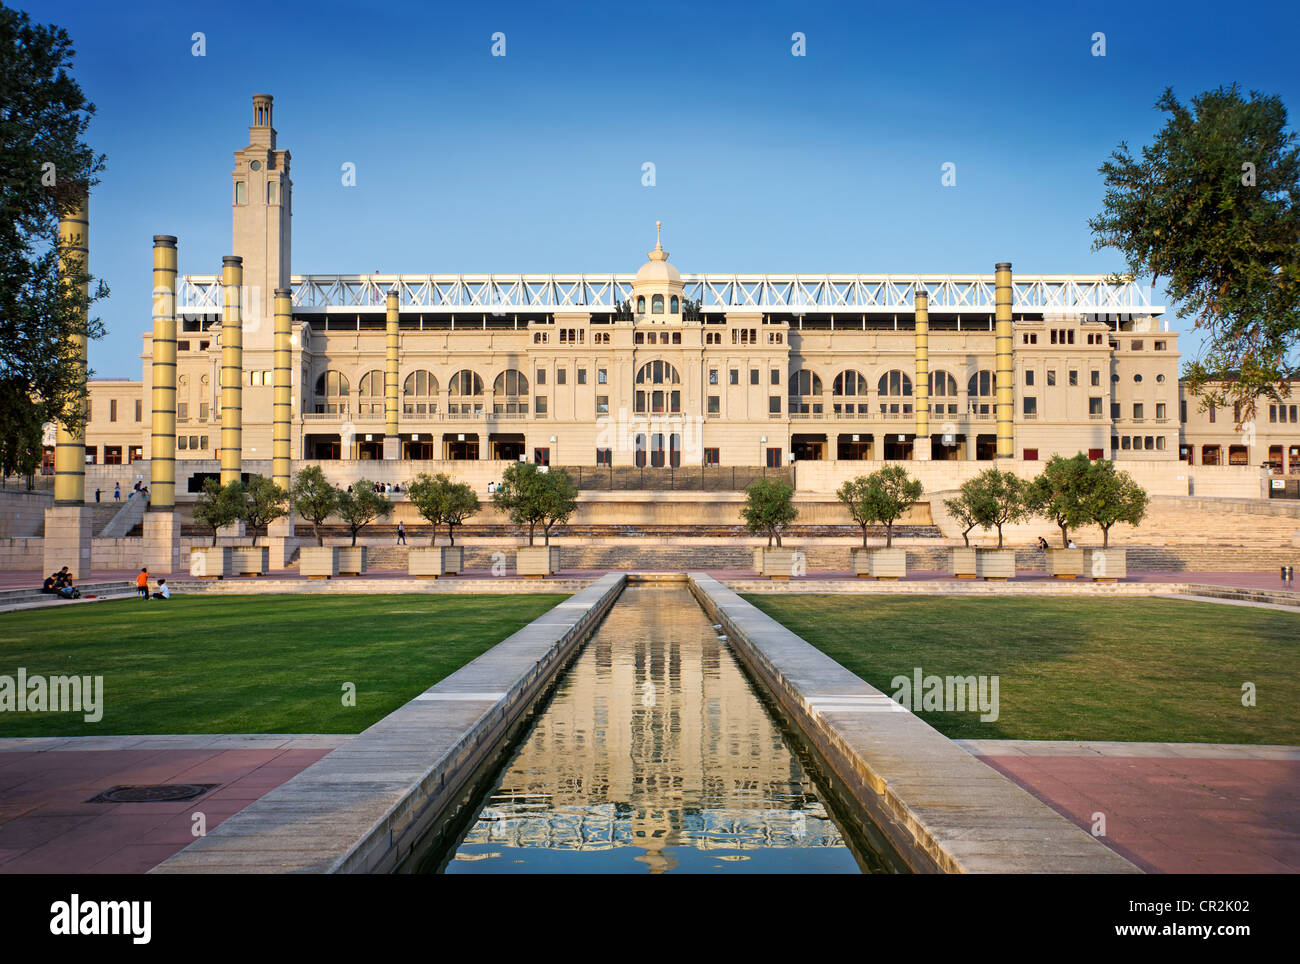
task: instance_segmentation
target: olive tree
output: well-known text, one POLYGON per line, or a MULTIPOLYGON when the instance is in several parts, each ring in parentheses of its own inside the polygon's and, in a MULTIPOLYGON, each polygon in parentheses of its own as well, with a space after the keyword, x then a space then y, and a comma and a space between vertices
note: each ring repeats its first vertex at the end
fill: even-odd
POLYGON ((293 507, 297 514, 311 523, 319 545, 323 545, 323 537, 319 528, 338 508, 340 491, 327 480, 320 466, 307 466, 294 477, 291 486, 290 496, 293 507))
POLYGON ((767 534, 769 548, 774 538, 778 548, 782 545, 782 532, 797 516, 797 510, 793 503, 794 487, 780 479, 758 478, 746 488, 746 501, 741 510, 741 515, 748 532, 767 534))
POLYGON ((1137 526, 1145 516, 1149 500, 1147 493, 1127 472, 1116 470, 1113 461, 1099 460, 1092 464, 1088 473, 1086 494, 1084 498, 1084 518, 1101 528, 1103 535, 1103 548, 1108 548, 1109 529, 1116 523, 1123 522, 1137 526))
POLYGON ((906 512, 920 500, 923 491, 922 482, 910 478, 903 466, 891 465, 865 476, 846 481, 837 492, 838 498, 848 509, 855 522, 861 526, 863 534, 863 546, 867 547, 867 531, 869 524, 882 523, 886 530, 886 547, 892 547, 892 527, 906 512))
POLYGON ((258 529, 266 527, 275 520, 287 515, 289 494, 271 479, 255 473, 249 479, 244 488, 239 518, 247 525, 256 545, 258 529))
POLYGON ((361 529, 375 520, 390 515, 394 508, 393 503, 384 495, 375 490, 375 482, 362 478, 353 483, 350 491, 342 491, 338 493, 337 514, 350 529, 352 540, 351 545, 356 546, 357 537, 361 529))
POLYGON ((970 486, 971 506, 979 526, 985 530, 996 528, 998 533, 998 549, 1003 548, 1003 526, 1023 519, 1028 513, 1025 503, 1026 482, 1013 473, 991 468, 963 484, 963 492, 970 486))
POLYGON ((1069 547, 1069 530, 1088 521, 1084 503, 1091 462, 1086 454, 1080 453, 1068 459, 1058 455, 1052 456, 1045 465, 1043 472, 1028 483, 1025 489, 1026 511, 1052 520, 1060 528, 1063 549, 1069 547))
POLYGON ((196 523, 210 529, 212 533, 212 545, 216 547, 218 530, 240 520, 245 504, 245 490, 241 482, 235 480, 223 487, 217 478, 210 477, 205 480, 203 488, 195 502, 192 512, 192 517, 196 523))

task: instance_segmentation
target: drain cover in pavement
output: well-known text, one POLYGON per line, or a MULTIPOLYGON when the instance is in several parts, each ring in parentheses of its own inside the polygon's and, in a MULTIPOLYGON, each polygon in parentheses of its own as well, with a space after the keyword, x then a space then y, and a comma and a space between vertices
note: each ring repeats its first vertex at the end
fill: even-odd
POLYGON ((96 795, 86 802, 125 803, 172 802, 194 800, 220 784, 164 784, 162 785, 129 785, 115 786, 96 795))

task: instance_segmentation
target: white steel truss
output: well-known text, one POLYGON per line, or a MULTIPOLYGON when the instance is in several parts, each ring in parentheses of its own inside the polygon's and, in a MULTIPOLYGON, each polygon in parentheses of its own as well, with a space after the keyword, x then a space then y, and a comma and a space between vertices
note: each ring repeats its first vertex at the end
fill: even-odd
MULTIPOLYGON (((292 305, 301 312, 384 309, 388 290, 397 288, 402 307, 429 313, 476 312, 611 312, 618 303, 632 300, 633 274, 491 275, 302 275, 292 277, 292 305)), ((927 290, 931 312, 986 314, 994 313, 994 275, 781 275, 683 274, 684 298, 701 302, 704 311, 755 311, 792 314, 825 313, 866 314, 912 312, 917 287, 927 290)), ((1134 282, 1103 275, 1013 275, 1013 308, 1016 312, 1138 314, 1163 314, 1165 307, 1152 304, 1149 291, 1134 282)), ((184 275, 181 282, 177 310, 183 314, 221 313, 222 302, 218 275, 184 275)))

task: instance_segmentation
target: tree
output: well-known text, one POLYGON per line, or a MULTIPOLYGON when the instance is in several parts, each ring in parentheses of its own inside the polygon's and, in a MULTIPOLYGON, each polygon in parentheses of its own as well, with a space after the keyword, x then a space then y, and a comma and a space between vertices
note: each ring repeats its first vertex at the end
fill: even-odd
POLYGON ((576 509, 578 488, 570 476, 562 469, 553 469, 541 474, 540 505, 545 544, 549 546, 549 536, 554 525, 565 523, 576 509))
POLYGON ((767 534, 769 548, 775 538, 777 548, 782 545, 782 530, 797 518, 797 511, 793 503, 794 488, 789 484, 778 479, 758 478, 746 488, 746 503, 740 510, 746 529, 751 532, 767 534))
POLYGON ((420 514, 435 527, 431 542, 436 539, 436 526, 444 523, 448 526, 449 544, 454 546, 454 527, 463 523, 464 519, 481 509, 480 502, 470 486, 463 483, 454 483, 444 472, 431 477, 428 473, 421 473, 408 488, 409 498, 420 514))
POLYGON ((1300 150, 1295 133, 1287 130, 1287 112, 1280 98, 1252 92, 1246 101, 1236 85, 1195 95, 1189 109, 1167 88, 1156 104, 1170 119, 1137 161, 1122 142, 1100 169, 1107 182, 1102 214, 1091 220, 1095 250, 1112 245, 1122 251, 1131 272, 1166 279, 1167 292, 1182 316, 1195 316, 1195 325, 1208 333, 1204 356, 1184 366, 1187 389, 1202 396, 1202 406, 1225 404, 1229 393, 1249 421, 1258 395, 1279 398, 1278 381, 1291 370, 1288 358, 1300 335, 1300 150))
POLYGON ((1026 515, 1025 498, 1026 483, 1013 473, 990 468, 963 485, 963 495, 969 490, 971 507, 979 525, 985 530, 996 527, 998 534, 998 549, 1003 548, 1003 526, 1020 520, 1026 515))
POLYGON ((0 192, 0 426, 0 476, 19 470, 30 475, 39 464, 44 424, 55 422, 74 432, 84 426, 87 376, 76 340, 100 338, 104 329, 99 320, 88 316, 89 305, 109 294, 102 282, 93 287, 83 262, 63 278, 59 272, 60 255, 68 253, 58 239, 58 220, 96 183, 105 163, 81 140, 95 111, 70 73, 74 51, 66 31, 55 26, 34 25, 27 14, 0 5, 0 166, 3 188, 0 192))
POLYGON ((921 481, 910 478, 903 466, 891 465, 866 476, 847 481, 837 492, 837 496, 863 530, 863 546, 867 547, 867 527, 876 521, 884 524, 886 529, 886 547, 892 546, 892 525, 910 508, 918 502, 923 492, 921 481))
POLYGON ((1103 533, 1103 548, 1108 548, 1109 529, 1117 522, 1125 522, 1137 526, 1145 516, 1149 500, 1146 491, 1126 472, 1116 470, 1113 462, 1106 460, 1098 460, 1090 466, 1084 503, 1084 513, 1086 520, 1099 526, 1103 533))
POLYGON ((275 520, 287 515, 289 494, 271 479, 258 474, 252 474, 244 487, 240 517, 248 527, 253 538, 253 545, 256 546, 257 530, 266 527, 275 520))
POLYGON ((1063 548, 1069 548, 1069 528, 1075 528, 1087 521, 1084 503, 1091 462, 1086 454, 1080 453, 1068 459, 1056 455, 1049 459, 1042 473, 1028 483, 1024 492, 1027 512, 1051 519, 1060 528, 1063 548))
POLYGON ((318 540, 318 545, 323 547, 323 537, 319 528, 330 515, 334 514, 338 507, 340 491, 327 480, 320 466, 307 466, 296 475, 291 483, 290 498, 294 510, 298 515, 312 523, 314 533, 318 540))
POLYGON ((962 533, 965 547, 969 547, 969 533, 979 522, 982 515, 978 510, 977 505, 980 495, 977 491, 976 479, 969 479, 962 485, 958 497, 944 500, 944 505, 947 510, 963 527, 962 533))
POLYGON ((534 544, 535 526, 541 522, 545 509, 541 492, 542 476, 537 466, 525 461, 510 464, 504 471, 501 483, 494 492, 493 499, 495 506, 506 514, 513 524, 528 527, 529 547, 534 544))
POLYGON ((375 490, 375 482, 362 478, 353 483, 350 491, 342 491, 338 493, 337 513, 351 531, 352 541, 351 545, 356 546, 357 536, 361 529, 378 518, 386 517, 392 513, 394 508, 393 503, 384 495, 375 490))
POLYGON ((243 485, 236 480, 223 487, 217 478, 209 477, 205 481, 201 492, 195 502, 192 515, 195 522, 212 530, 212 545, 216 547, 218 530, 239 520, 245 504, 245 494, 243 485))

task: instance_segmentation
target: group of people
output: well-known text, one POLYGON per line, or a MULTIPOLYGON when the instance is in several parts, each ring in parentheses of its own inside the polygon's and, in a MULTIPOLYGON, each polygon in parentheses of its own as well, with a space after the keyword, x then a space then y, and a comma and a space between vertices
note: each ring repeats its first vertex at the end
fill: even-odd
MULTIPOLYGON (((1047 541, 1044 537, 1040 536, 1037 541, 1038 547, 1041 550, 1045 552, 1049 549, 1049 545, 1047 541)), ((1067 548, 1071 549, 1078 548, 1072 539, 1069 539, 1067 548)))
POLYGON ((166 584, 166 578, 159 579, 157 591, 150 594, 149 585, 148 569, 146 567, 141 569, 136 581, 137 593, 139 597, 147 601, 151 598, 165 600, 170 599, 170 589, 166 584))
MULTIPOLYGON (((374 493, 381 494, 402 493, 404 490, 401 484, 374 482, 373 487, 374 493)), ((349 493, 353 492, 351 484, 346 488, 349 493)))
MULTIPOLYGON (((128 500, 138 493, 147 500, 149 491, 148 487, 144 485, 140 479, 137 479, 132 489, 128 494, 128 500)), ((121 502, 121 490, 120 483, 115 482, 113 495, 114 501, 121 502)), ((101 502, 102 490, 96 487, 95 494, 95 499, 96 503, 101 502)))
POLYGON ((75 587, 73 576, 66 565, 58 571, 47 577, 43 582, 41 592, 48 594, 53 594, 68 599, 80 598, 81 592, 75 587))

